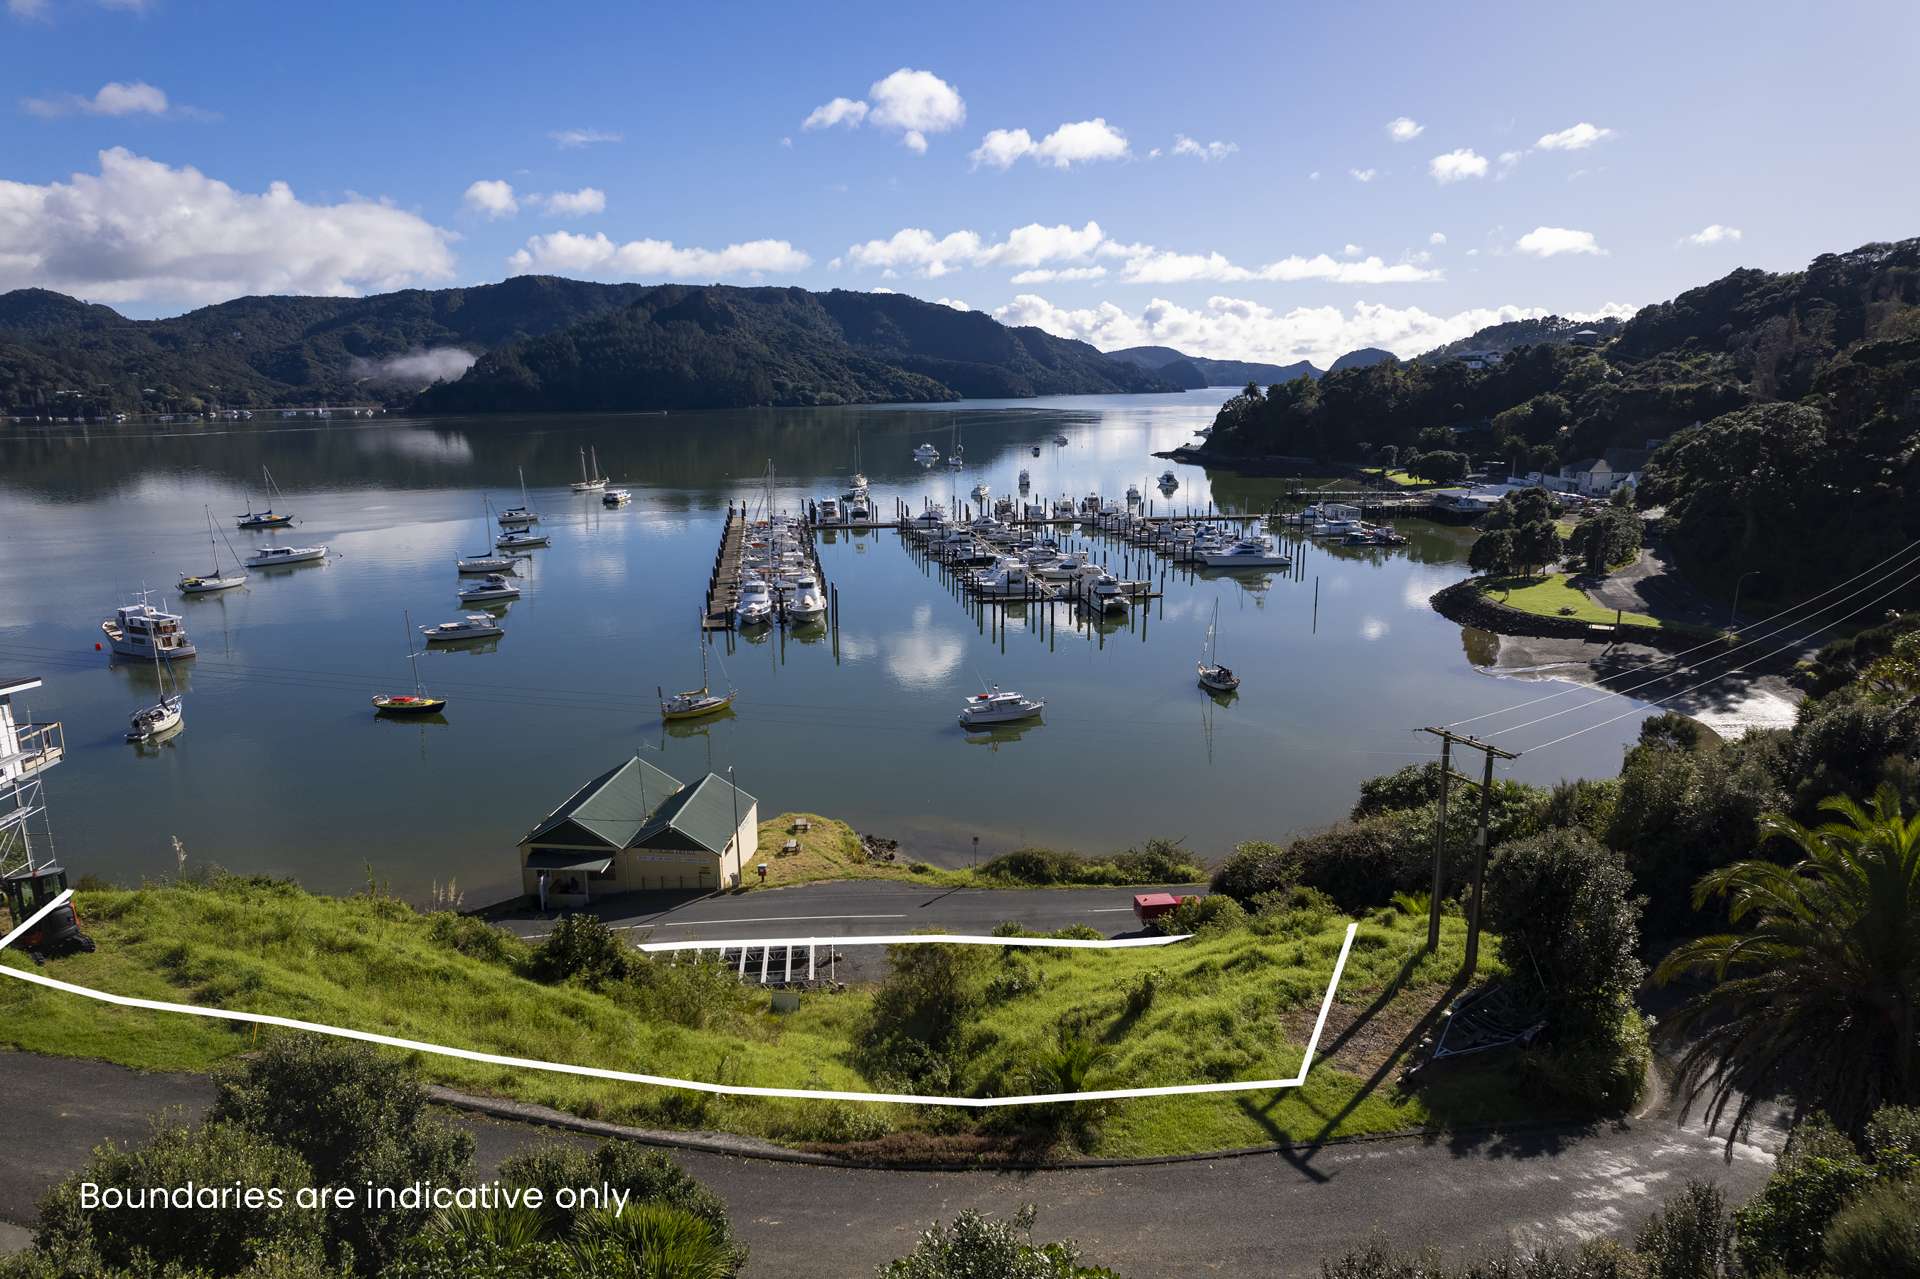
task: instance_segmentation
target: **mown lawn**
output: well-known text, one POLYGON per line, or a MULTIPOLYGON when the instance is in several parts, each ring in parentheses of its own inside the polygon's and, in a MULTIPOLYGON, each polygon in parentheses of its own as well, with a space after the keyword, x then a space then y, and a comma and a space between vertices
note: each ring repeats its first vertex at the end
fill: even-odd
POLYGON ((868 860, 857 833, 845 823, 812 813, 783 813, 759 825, 759 849, 753 865, 765 864, 768 872, 763 882, 751 865, 743 875, 743 889, 782 887, 827 880, 866 879, 904 880, 948 887, 964 886, 974 881, 966 870, 945 870, 921 863, 920 871, 910 870, 910 858, 902 849, 893 862, 868 860), (802 832, 791 830, 796 820, 805 818, 812 829, 802 832), (788 839, 797 840, 799 851, 789 854, 782 850, 788 839))
MULTIPOLYGON (((1551 617, 1570 617, 1581 621, 1612 624, 1617 620, 1615 611, 1595 602, 1585 593, 1569 583, 1567 573, 1553 573, 1540 576, 1491 579, 1483 583, 1481 589, 1507 606, 1536 615, 1551 617)), ((1649 615, 1625 611, 1617 617, 1620 622, 1651 627, 1662 627, 1667 624, 1649 615)))
MULTIPOLYGON (((873 1004, 870 990, 803 993, 798 1013, 775 1017, 764 994, 707 970, 704 982, 666 981, 654 988, 692 992, 699 1003, 645 1003, 620 982, 601 990, 541 984, 521 975, 526 943, 496 938, 476 922, 426 916, 389 897, 315 897, 289 885, 227 879, 214 883, 80 894, 78 905, 100 951, 50 962, 49 975, 110 992, 279 1015, 496 1053, 709 1080, 800 1088, 875 1089, 857 1066, 853 1043, 873 1004)), ((1161 949, 1117 951, 988 950, 988 998, 969 1020, 961 1091, 975 1096, 1029 1091, 1033 1060, 1070 1024, 1100 1041, 1109 1056, 1089 1085, 1111 1087, 1286 1076, 1295 1073, 1347 921, 1339 916, 1300 911, 1161 949), (1128 995, 1151 973, 1154 995, 1144 1004, 1128 995)), ((1362 921, 1322 1054, 1304 1089, 1119 1102, 1082 1127, 1084 1149, 1106 1155, 1172 1153, 1489 1120, 1528 1113, 1502 1071, 1466 1072, 1416 1093, 1396 1088, 1400 1046, 1460 962, 1463 926, 1449 916, 1439 957, 1423 957, 1424 921, 1389 908, 1362 921)), ((949 1140, 955 1133, 1006 1138, 1031 1121, 1028 1112, 951 1112, 880 1104, 725 1098, 416 1055, 429 1080, 634 1125, 737 1132, 791 1144, 949 1140)), ((124 1008, 0 979, 0 1044, 39 1053, 98 1058, 148 1070, 204 1070, 258 1042, 251 1026, 124 1008)), ((7 951, 0 963, 28 968, 28 957, 7 951)))

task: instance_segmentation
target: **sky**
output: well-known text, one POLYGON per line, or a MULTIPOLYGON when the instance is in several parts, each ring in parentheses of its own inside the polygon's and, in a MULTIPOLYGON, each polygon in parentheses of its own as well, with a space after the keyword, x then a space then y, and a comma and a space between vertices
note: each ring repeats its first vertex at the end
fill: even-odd
POLYGON ((0 0, 0 242, 0 289, 45 286, 149 318, 252 293, 353 294, 498 281, 512 275, 897 290, 1113 348, 1153 342, 1212 357, 1326 362, 1363 345, 1410 355, 1508 318, 1624 314, 1739 267, 1796 270, 1817 254, 1920 233, 1920 167, 1911 97, 1920 8, 1909 0, 1845 3, 1375 4, 847 4, 335 3, 318 7, 155 0, 0 0))

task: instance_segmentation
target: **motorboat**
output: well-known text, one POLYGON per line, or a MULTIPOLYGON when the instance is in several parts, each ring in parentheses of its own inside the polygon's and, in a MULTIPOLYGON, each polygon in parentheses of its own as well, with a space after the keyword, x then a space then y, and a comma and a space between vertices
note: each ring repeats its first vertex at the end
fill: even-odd
POLYGON ((958 717, 963 728, 1019 721, 1038 717, 1045 706, 1045 699, 1030 699, 1019 693, 1003 691, 996 686, 989 690, 969 697, 958 717))
POLYGON ((240 567, 238 558, 229 544, 229 554, 234 556, 237 571, 232 574, 223 574, 220 567, 219 548, 214 536, 214 528, 209 506, 206 511, 212 562, 212 568, 204 575, 182 573, 176 588, 185 595, 207 594, 227 590, 243 585, 247 580, 245 572, 240 567))
POLYGON ((1179 481, 1175 473, 1169 468, 1159 477, 1158 484, 1163 491, 1170 492, 1179 487, 1179 481))
POLYGON ((1028 470, 1022 469, 1018 474, 1018 486, 1023 492, 1031 487, 1031 478, 1028 470))
POLYGON ((1042 449, 1038 444, 1031 446, 1031 456, 1036 457, 1041 456, 1042 449))
POLYGON ((496 518, 500 527, 508 529, 523 529, 539 521, 541 516, 531 508, 524 476, 524 468, 520 468, 519 473, 522 491, 522 503, 515 507, 507 508, 499 512, 496 518))
POLYGON ((1050 598, 1053 593, 1052 587, 1038 579, 1025 563, 1010 557, 1000 557, 995 565, 976 574, 969 586, 974 594, 989 600, 1014 601, 1050 598))
POLYGON ((121 606, 112 618, 104 620, 101 625, 109 646, 115 655, 144 659, 161 659, 170 660, 193 657, 198 652, 188 637, 181 617, 155 608, 149 603, 150 592, 142 592, 139 602, 121 606))
POLYGON ((273 568, 322 561, 328 553, 328 547, 324 545, 305 547, 275 546, 262 547, 245 560, 245 567, 252 569, 273 568))
POLYGON ((763 625, 771 620, 775 608, 770 586, 760 578, 749 578, 741 584, 734 611, 737 624, 741 627, 763 625))
POLYGON ((511 550, 526 548, 545 547, 550 544, 549 534, 528 529, 518 529, 504 532, 495 539, 496 549, 511 550))
POLYGON ((1057 433, 1053 438, 1053 444, 1063 446, 1069 443, 1069 437, 1062 433, 1057 433))
POLYGON ((252 509, 249 500, 250 510, 235 516, 239 529, 269 529, 289 526, 293 521, 293 515, 274 511, 270 503, 279 493, 268 468, 263 465, 262 470, 265 483, 266 494, 269 505, 261 509, 252 509))
POLYGON ((458 597, 463 604, 516 599, 522 594, 520 586, 499 574, 490 574, 477 583, 459 590, 458 597))
POLYGON ((1205 567, 1232 569, 1285 567, 1291 564, 1290 557, 1276 549, 1271 539, 1261 535, 1237 538, 1218 550, 1210 550, 1199 556, 1205 567))
POLYGON ((983 502, 989 498, 991 492, 990 485, 983 481, 973 486, 971 493, 974 498, 983 502))
POLYGON ((420 631, 428 643, 448 643, 497 637, 504 633, 503 629, 493 617, 485 613, 469 613, 460 618, 433 626, 421 627, 420 631))
POLYGON ((1116 577, 1097 565, 1088 564, 1081 568, 1069 586, 1070 593, 1091 609, 1103 613, 1115 614, 1127 611, 1129 602, 1125 589, 1116 577))
POLYGON ((1128 505, 1134 505, 1140 503, 1143 498, 1139 489, 1136 485, 1130 484, 1125 493, 1125 500, 1128 505))
POLYGON ((913 456, 916 461, 924 465, 931 465, 939 460, 940 455, 937 449, 929 443, 923 443, 914 450, 913 456))
POLYGON ((1229 668, 1217 662, 1218 603, 1216 600, 1212 619, 1207 632, 1207 648, 1197 665, 1198 684, 1211 692, 1224 693, 1232 692, 1240 686, 1240 678, 1229 668))
POLYGON ((371 700, 377 714, 392 715, 414 715, 429 714, 444 710, 446 699, 430 695, 419 678, 417 663, 418 653, 411 641, 412 628, 409 615, 404 614, 408 638, 408 656, 414 682, 414 691, 409 694, 375 694, 371 700))
POLYGON ((632 499, 632 495, 629 490, 621 488, 608 488, 601 498, 603 505, 610 508, 617 507, 629 503, 632 499))
POLYGON ((838 501, 833 498, 826 498, 819 505, 817 515, 819 522, 826 524, 838 524, 841 519, 841 511, 838 501))
POLYGON ((605 489, 609 481, 599 470, 597 460, 597 448, 593 452, 592 460, 589 464, 588 450, 582 449, 580 453, 582 479, 570 483, 571 492, 586 493, 605 489))
POLYGON ((782 607, 787 618, 796 622, 812 622, 823 618, 827 611, 827 603, 818 581, 811 573, 803 573, 795 578, 793 585, 784 590, 782 607))
POLYGON ((1090 565, 1085 552, 1076 551, 1068 554, 1047 565, 1036 569, 1037 575, 1043 580, 1051 582, 1065 582, 1075 580, 1082 570, 1090 565))

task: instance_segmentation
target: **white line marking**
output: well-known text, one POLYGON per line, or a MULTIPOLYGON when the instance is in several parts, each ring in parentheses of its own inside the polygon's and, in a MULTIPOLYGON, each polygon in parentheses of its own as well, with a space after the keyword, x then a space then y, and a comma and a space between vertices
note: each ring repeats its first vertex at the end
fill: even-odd
POLYGON ((1108 913, 1131 912, 1133 907, 1115 907, 1113 908, 1088 908, 1085 913, 1108 913))
MULTIPOLYGON (((904 914, 887 914, 812 915, 802 916, 760 917, 665 922, 655 926, 664 927, 694 927, 712 925, 726 925, 753 922, 782 922, 805 921, 892 919, 905 918, 904 914)), ((643 927, 649 925, 632 925, 628 927, 643 927)))
MULTIPOLYGON (((1306 1078, 1357 931, 1357 923, 1350 922, 1299 1073, 1294 1078, 980 1098, 728 1085, 573 1064, 549 1062, 446 1046, 282 1017, 116 995, 0 964, 0 975, 117 1006, 293 1029, 479 1063, 725 1095, 952 1106, 980 1109, 1079 1101, 1275 1090, 1301 1086, 1306 1078)), ((73 894, 67 889, 0 942, 2 948, 73 894)), ((920 934, 913 941, 944 942, 952 938, 920 934)), ((994 939, 1001 942, 1035 939, 994 939)))
POLYGON ((817 943, 840 947, 906 944, 950 944, 996 946, 1018 946, 1071 949, 1119 949, 1160 946, 1186 940, 1192 935, 1174 935, 1126 938, 1080 939, 928 933, 835 937, 713 938, 696 940, 640 943, 633 948, 650 953, 698 950, 731 950, 737 947, 748 949, 817 943))

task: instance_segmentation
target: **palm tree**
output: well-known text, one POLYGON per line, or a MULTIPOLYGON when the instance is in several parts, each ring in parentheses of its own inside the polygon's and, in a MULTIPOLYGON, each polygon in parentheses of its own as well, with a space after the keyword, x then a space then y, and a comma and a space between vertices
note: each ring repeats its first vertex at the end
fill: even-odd
POLYGON ((1810 828, 1776 813, 1761 818, 1761 839, 1785 838, 1801 853, 1793 866, 1752 859, 1717 869, 1700 880, 1693 895, 1696 909, 1712 898, 1727 898, 1730 922, 1746 931, 1697 939, 1673 950, 1655 974, 1663 981, 1687 972, 1708 975, 1715 984, 1683 1010, 1676 1024, 1683 1033, 1699 1032, 1680 1062, 1680 1083, 1690 1103, 1706 1093, 1715 1124, 1732 1105, 1735 1133, 1744 1128, 1758 1104, 1783 1092, 1793 1098, 1796 1117, 1817 1106, 1848 1131, 1860 1132, 1876 1107, 1920 1100, 1920 1073, 1916 1073, 1916 1034, 1920 1032, 1920 816, 1905 818, 1896 789, 1883 784, 1868 808, 1845 796, 1825 799, 1819 807, 1836 818, 1810 828))

